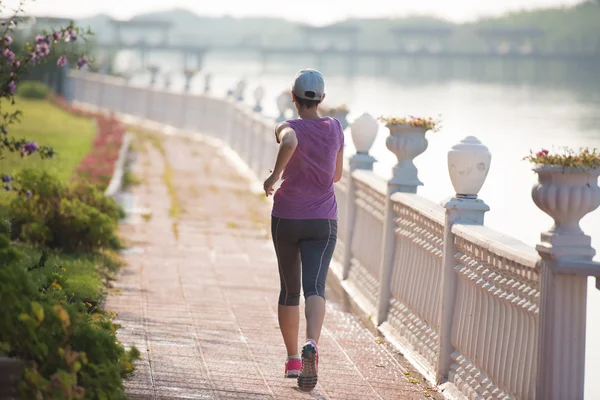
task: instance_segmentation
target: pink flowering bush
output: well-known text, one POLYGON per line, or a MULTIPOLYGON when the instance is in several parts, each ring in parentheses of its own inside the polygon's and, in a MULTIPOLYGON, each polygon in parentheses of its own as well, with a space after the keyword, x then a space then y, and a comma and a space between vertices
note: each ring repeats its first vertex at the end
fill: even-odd
MULTIPOLYGON (((72 22, 65 27, 49 32, 42 32, 30 40, 20 45, 15 40, 15 28, 22 23, 20 16, 23 12, 24 1, 21 1, 19 8, 10 16, 2 16, 0 26, 0 157, 6 152, 20 153, 24 157, 37 153, 42 159, 54 157, 54 150, 48 146, 39 145, 24 138, 10 137, 10 128, 12 124, 18 123, 23 116, 22 111, 18 109, 14 111, 2 110, 4 104, 9 103, 13 106, 16 102, 15 95, 22 79, 27 73, 30 67, 43 64, 52 59, 58 58, 56 62, 58 68, 66 67, 67 62, 80 68, 88 63, 86 56, 78 52, 75 42, 91 32, 85 33, 72 22)), ((21 192, 9 175, 2 179, 6 189, 21 192)), ((0 10, 0 14, 4 14, 8 8, 4 7, 0 10)))

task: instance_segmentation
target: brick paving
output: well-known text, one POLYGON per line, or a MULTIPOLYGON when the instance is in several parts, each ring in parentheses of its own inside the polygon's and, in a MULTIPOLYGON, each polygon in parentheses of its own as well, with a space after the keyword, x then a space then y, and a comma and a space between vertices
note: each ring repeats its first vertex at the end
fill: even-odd
POLYGON ((140 135, 136 140, 136 159, 134 173, 141 183, 132 189, 136 207, 151 210, 133 216, 120 228, 131 249, 124 257, 127 262, 107 301, 107 308, 117 313, 117 322, 122 326, 118 333, 120 339, 126 346, 135 345, 142 353, 135 377, 127 383, 127 394, 134 399, 340 399, 405 399, 442 398, 439 394, 427 386, 402 358, 364 326, 357 317, 346 311, 336 301, 329 301, 320 347, 321 355, 319 385, 309 394, 297 391, 296 379, 283 379, 283 364, 286 353, 277 323, 276 312, 279 284, 276 262, 268 227, 269 204, 263 197, 249 192, 249 183, 228 163, 217 148, 198 142, 171 136, 161 137, 163 153, 156 141, 140 135), (173 217, 172 208, 175 203, 182 211, 173 217))

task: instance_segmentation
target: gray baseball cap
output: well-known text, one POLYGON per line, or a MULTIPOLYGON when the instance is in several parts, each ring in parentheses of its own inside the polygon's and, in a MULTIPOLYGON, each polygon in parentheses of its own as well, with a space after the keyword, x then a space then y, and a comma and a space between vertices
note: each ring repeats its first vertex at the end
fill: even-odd
POLYGON ((303 69, 296 74, 292 88, 293 93, 298 97, 303 99, 320 101, 323 99, 324 91, 324 80, 322 75, 319 71, 312 69, 303 69))

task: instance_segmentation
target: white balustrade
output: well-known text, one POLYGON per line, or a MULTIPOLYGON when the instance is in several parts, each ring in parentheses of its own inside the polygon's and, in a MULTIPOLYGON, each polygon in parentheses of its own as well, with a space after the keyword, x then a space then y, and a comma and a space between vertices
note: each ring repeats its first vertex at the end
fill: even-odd
POLYGON ((455 272, 458 277, 456 295, 454 327, 451 340, 453 349, 448 380, 468 396, 489 399, 504 399, 509 398, 534 399, 539 318, 539 272, 536 266, 538 257, 534 249, 483 226, 455 225, 453 230, 457 252, 455 256, 455 272))
MULTIPOLYGON (((456 194, 438 205, 416 194, 420 181, 413 160, 428 148, 425 129, 390 124, 386 145, 399 159, 388 182, 371 172, 375 159, 368 154, 380 126, 369 114, 363 114, 349 125, 357 153, 348 157, 341 180, 335 186, 339 217, 338 243, 332 268, 344 288, 379 328, 428 379, 457 396, 472 399, 581 400, 583 396, 586 282, 587 276, 595 276, 600 286, 600 266, 592 261, 595 251, 590 247, 591 239, 580 230, 579 220, 600 205, 600 191, 597 182, 600 169, 585 171, 538 166, 539 182, 532 191, 534 202, 555 220, 555 226, 541 236, 541 242, 536 249, 483 226, 484 216, 490 208, 477 196, 486 179, 491 163, 491 153, 476 137, 468 137, 449 150, 448 157, 449 174, 456 194)), ((258 180, 262 180, 275 163, 277 148, 274 136, 275 120, 262 115, 254 108, 238 101, 245 87, 245 81, 240 81, 233 96, 226 98, 178 93, 132 85, 123 80, 83 73, 69 73, 74 101, 220 138, 237 152, 258 180)), ((276 99, 282 121, 288 109, 295 110, 288 90, 276 99)), ((257 105, 262 100, 263 92, 259 86, 254 93, 257 105)))
POLYGON ((442 270, 444 222, 444 208, 415 194, 397 193, 392 196, 395 227, 395 248, 390 286, 391 298, 388 305, 389 314, 383 328, 389 330, 401 343, 404 351, 411 354, 414 361, 419 363, 424 371, 433 371, 438 351, 438 341, 440 317, 439 299, 442 270))
MULTIPOLYGON (((338 238, 334 254, 334 258, 343 265, 346 245, 345 245, 348 241, 349 236, 348 227, 348 220, 347 216, 349 207, 349 187, 351 179, 349 168, 346 166, 343 171, 341 180, 334 186, 335 191, 339 217, 338 222, 338 238)), ((340 277, 344 274, 341 268, 336 271, 340 277)), ((337 267, 337 263, 331 267, 335 270, 337 267)))
POLYGON ((351 174, 354 189, 352 200, 355 204, 354 226, 361 226, 360 230, 355 230, 349 238, 346 251, 350 253, 349 268, 347 272, 348 282, 355 287, 366 300, 368 306, 374 310, 377 303, 377 295, 379 291, 379 281, 381 258, 381 252, 377 250, 380 246, 382 238, 386 197, 386 185, 384 180, 368 170, 357 170, 351 174))

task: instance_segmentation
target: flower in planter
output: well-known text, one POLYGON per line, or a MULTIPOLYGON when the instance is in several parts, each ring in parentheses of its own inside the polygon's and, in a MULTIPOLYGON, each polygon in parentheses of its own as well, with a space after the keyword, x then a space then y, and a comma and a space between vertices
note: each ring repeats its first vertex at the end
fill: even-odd
POLYGON ((578 153, 572 149, 565 147, 562 153, 552 153, 546 149, 542 149, 536 152, 530 151, 530 154, 522 159, 537 165, 558 166, 569 168, 574 168, 586 170, 591 169, 600 168, 600 153, 597 149, 581 148, 578 153))
POLYGON ((408 126, 424 128, 429 131, 438 132, 441 126, 441 123, 439 119, 435 119, 431 117, 417 117, 410 115, 409 116, 400 118, 394 117, 379 117, 379 120, 388 125, 404 125, 408 126))

